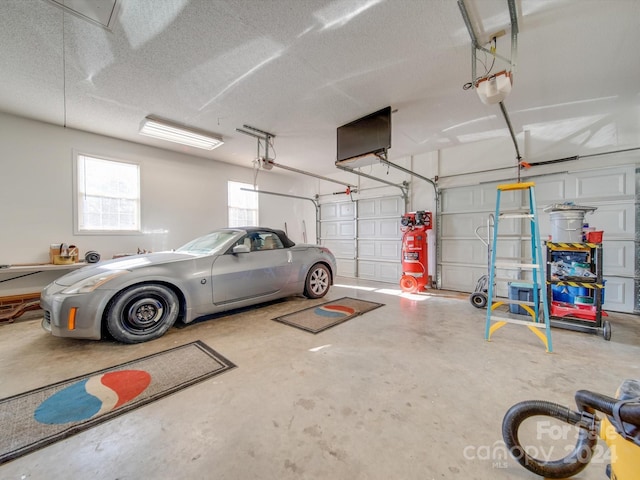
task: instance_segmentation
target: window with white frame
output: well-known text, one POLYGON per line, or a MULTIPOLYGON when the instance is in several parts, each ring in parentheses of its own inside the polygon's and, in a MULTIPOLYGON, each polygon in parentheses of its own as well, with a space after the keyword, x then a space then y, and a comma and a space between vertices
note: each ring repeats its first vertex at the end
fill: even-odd
POLYGON ((258 226, 258 210, 259 206, 258 199, 258 194, 242 190, 243 188, 253 190, 253 185, 238 182, 228 181, 228 227, 258 226))
POLYGON ((94 157, 78 153, 75 158, 76 162, 76 229, 78 233, 100 232, 113 233, 131 233, 140 231, 140 168, 138 164, 117 161, 94 157))

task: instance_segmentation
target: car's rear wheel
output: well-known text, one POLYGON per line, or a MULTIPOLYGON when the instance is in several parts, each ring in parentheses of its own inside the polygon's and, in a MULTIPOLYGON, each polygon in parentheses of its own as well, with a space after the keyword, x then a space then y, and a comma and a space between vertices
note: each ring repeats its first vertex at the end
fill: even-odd
POLYGON ((139 343, 160 337, 174 324, 178 316, 179 308, 179 300, 175 292, 167 286, 156 284, 146 284, 131 287, 119 293, 112 302, 107 312, 106 321, 107 330, 114 339, 124 343, 139 343))
POLYGON ((323 264, 317 263, 308 272, 305 284, 304 295, 309 298, 315 299, 324 297, 329 290, 331 282, 331 271, 323 264))

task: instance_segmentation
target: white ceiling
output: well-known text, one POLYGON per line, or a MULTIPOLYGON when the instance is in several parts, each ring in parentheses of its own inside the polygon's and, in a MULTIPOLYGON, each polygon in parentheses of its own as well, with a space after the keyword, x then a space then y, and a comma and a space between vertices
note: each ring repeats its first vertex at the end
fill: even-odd
MULTIPOLYGON (((498 105, 483 105, 474 91, 461 88, 471 80, 471 42, 455 0, 119 0, 111 11, 115 0, 55 0, 75 8, 93 9, 106 28, 63 9, 50 0, 2 0, 0 8, 0 111, 74 128, 250 167, 256 155, 256 140, 235 131, 246 124, 274 134, 276 162, 323 175, 335 172, 336 127, 389 105, 395 110, 390 160, 488 138, 509 135, 498 105), (149 113, 222 135, 225 145, 211 152, 184 147, 138 135, 139 124, 149 113)), ((640 0, 516 0, 519 13, 518 57, 512 93, 504 102, 520 141, 526 129, 538 145, 569 144, 566 156, 638 146, 640 134, 640 0)), ((498 38, 498 53, 510 56, 508 5, 506 0, 466 0, 467 6, 487 33, 506 29, 508 35, 498 38)), ((493 72, 506 66, 497 61, 493 72)))

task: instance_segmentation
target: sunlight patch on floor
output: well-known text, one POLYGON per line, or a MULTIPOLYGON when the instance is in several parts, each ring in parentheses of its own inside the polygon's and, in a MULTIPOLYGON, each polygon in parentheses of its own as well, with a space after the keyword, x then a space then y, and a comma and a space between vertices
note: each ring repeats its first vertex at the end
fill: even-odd
POLYGON ((415 293, 403 292, 399 289, 383 288, 383 289, 368 287, 339 284, 335 284, 334 287, 340 287, 358 290, 368 291, 401 297, 416 301, 424 301, 429 297, 415 293))

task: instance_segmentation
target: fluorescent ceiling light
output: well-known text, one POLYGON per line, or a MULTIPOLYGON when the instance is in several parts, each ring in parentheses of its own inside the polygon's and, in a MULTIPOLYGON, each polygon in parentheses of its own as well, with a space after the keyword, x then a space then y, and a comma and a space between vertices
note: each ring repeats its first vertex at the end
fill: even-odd
POLYGON ((220 146, 224 143, 221 138, 208 132, 189 127, 182 126, 166 120, 151 116, 147 116, 143 121, 139 133, 143 135, 207 150, 212 150, 220 146))

